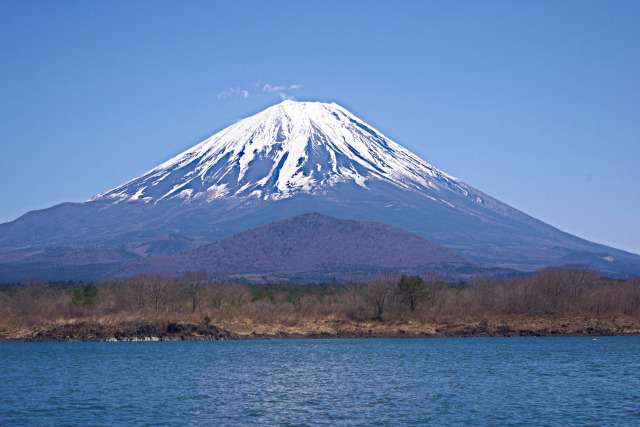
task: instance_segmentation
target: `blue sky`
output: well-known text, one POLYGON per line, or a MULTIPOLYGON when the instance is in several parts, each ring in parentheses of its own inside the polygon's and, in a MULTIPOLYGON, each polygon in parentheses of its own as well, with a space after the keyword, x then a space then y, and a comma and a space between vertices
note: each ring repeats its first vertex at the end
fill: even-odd
POLYGON ((556 227, 590 240, 640 254, 640 1, 399 2, 369 1, 178 2, 160 1, 60 2, 4 1, 0 1, 0 222, 8 222, 29 211, 67 201, 80 202, 129 180, 237 121, 280 101, 281 97, 337 102, 435 166, 490 195, 556 227))

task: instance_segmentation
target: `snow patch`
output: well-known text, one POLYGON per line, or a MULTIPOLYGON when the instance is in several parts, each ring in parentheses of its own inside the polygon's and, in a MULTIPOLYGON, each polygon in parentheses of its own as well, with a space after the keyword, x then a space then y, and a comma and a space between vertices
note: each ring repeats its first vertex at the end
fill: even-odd
POLYGON ((145 186, 146 187, 141 187, 137 192, 130 197, 130 200, 137 200, 143 195, 144 191, 147 187, 145 186))
POLYGON ((225 196, 230 193, 227 187, 227 184, 223 184, 221 185, 213 185, 209 187, 206 191, 206 201, 211 201, 225 196))
POLYGON ((192 195, 193 191, 193 189, 187 189, 183 190, 173 197, 178 198, 182 198, 187 199, 192 195))

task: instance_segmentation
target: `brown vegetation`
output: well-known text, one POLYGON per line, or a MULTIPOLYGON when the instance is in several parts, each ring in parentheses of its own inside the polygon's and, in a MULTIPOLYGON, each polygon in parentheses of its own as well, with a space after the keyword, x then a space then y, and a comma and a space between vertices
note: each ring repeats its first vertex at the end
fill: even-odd
POLYGON ((205 275, 192 273, 175 278, 167 275, 138 275, 126 280, 96 282, 97 298, 89 297, 90 293, 84 285, 30 281, 16 285, 5 285, 0 293, 0 339, 122 339, 145 338, 162 339, 279 337, 378 336, 554 335, 559 334, 640 334, 640 278, 614 280, 602 277, 582 266, 548 267, 528 278, 503 280, 480 277, 468 283, 446 283, 439 275, 427 274, 420 280, 405 280, 402 287, 400 275, 388 275, 364 283, 292 285, 249 285, 208 283, 205 275))

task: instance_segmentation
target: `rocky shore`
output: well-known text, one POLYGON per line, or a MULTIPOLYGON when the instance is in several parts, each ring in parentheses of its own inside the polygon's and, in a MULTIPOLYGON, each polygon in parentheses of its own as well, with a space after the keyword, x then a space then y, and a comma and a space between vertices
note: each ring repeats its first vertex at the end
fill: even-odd
POLYGON ((431 324, 371 322, 367 324, 336 322, 322 322, 290 327, 279 325, 256 325, 233 323, 217 325, 201 323, 175 322, 161 323, 129 323, 110 325, 86 322, 81 322, 18 330, 3 329, 0 333, 0 342, 96 342, 119 341, 190 341, 213 340, 280 339, 370 338, 481 337, 546 337, 569 336, 640 336, 640 326, 627 322, 578 321, 554 322, 539 319, 537 322, 515 322, 508 324, 501 322, 482 322, 466 324, 431 324))
POLYGON ((55 326, 48 328, 37 328, 33 330, 27 330, 8 332, 0 332, 0 342, 77 342, 130 341, 176 341, 199 340, 224 340, 236 338, 234 334, 213 325, 187 323, 147 324, 138 325, 134 324, 108 325, 81 322, 77 323, 55 326))

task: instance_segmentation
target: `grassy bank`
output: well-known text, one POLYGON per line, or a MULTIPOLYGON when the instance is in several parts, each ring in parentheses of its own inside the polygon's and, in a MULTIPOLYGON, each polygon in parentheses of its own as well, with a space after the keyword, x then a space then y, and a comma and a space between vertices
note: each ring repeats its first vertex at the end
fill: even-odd
POLYGON ((49 283, 35 280, 0 287, 0 340, 47 340, 68 341, 219 339, 359 337, 479 336, 640 335, 640 279, 611 280, 578 265, 543 269, 527 279, 501 280, 482 278, 466 283, 448 283, 440 276, 429 274, 419 277, 388 275, 368 282, 311 284, 307 285, 247 285, 210 283, 204 275, 195 273, 178 277, 143 275, 120 281, 103 281, 90 284, 68 282, 49 283))

